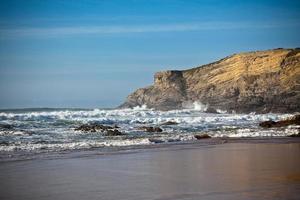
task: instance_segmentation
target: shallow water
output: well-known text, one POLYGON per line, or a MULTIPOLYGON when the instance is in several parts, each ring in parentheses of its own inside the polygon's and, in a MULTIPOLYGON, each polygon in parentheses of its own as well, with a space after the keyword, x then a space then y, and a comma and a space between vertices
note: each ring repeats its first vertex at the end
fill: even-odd
POLYGON ((165 200, 186 199, 190 200, 207 199, 211 200, 264 199, 268 200, 279 199, 299 199, 300 189, 300 143, 277 144, 269 143, 229 143, 217 145, 188 144, 184 145, 169 145, 163 148, 157 148, 138 151, 112 154, 95 154, 73 157, 69 153, 67 158, 43 159, 37 159, 26 161, 1 162, 0 169, 1 186, 0 191, 0 199, 31 199, 54 199, 58 200, 79 199, 103 199, 107 200, 111 199, 138 200, 142 199, 149 200, 165 200))
POLYGON ((113 110, 97 109, 36 109, 10 110, 0 111, 0 157, 4 155, 13 156, 22 152, 26 153, 53 152, 99 148, 110 146, 117 147, 143 145, 147 145, 155 143, 169 143, 195 140, 193 134, 206 133, 213 137, 270 137, 287 136, 293 134, 298 131, 297 127, 293 126, 286 128, 278 129, 263 129, 258 126, 259 122, 271 119, 277 120, 292 116, 287 114, 227 114, 222 111, 217 114, 212 114, 204 113, 199 106, 190 109, 167 111, 165 112, 148 109, 145 106, 132 109, 117 109, 113 110), (106 136, 102 132, 90 133, 77 131, 73 130, 80 125, 88 123, 96 123, 108 125, 116 125, 120 127, 119 130, 126 135, 116 137, 106 136), (163 133, 146 133, 137 128, 141 126, 158 126, 163 129, 163 133), (161 124, 168 121, 177 122, 177 125, 163 125, 161 124))

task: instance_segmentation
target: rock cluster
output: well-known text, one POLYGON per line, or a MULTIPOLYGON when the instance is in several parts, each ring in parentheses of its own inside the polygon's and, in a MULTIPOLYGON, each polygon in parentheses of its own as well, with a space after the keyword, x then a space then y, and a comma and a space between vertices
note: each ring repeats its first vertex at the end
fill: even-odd
POLYGON ((113 126, 109 126, 98 124, 84 124, 74 129, 75 131, 92 132, 101 132, 105 133, 105 135, 110 136, 114 136, 125 135, 116 128, 118 128, 117 126, 111 127, 113 126))
POLYGON ((300 115, 296 115, 290 118, 278 121, 274 121, 270 120, 271 121, 265 121, 260 123, 259 126, 266 128, 279 127, 283 127, 291 125, 300 125, 300 115))
POLYGON ((213 63, 190 69, 181 71, 166 71, 156 73, 154 77, 154 85, 136 90, 135 92, 129 95, 125 103, 119 107, 129 107, 140 106, 145 104, 150 108, 162 110, 181 109, 189 102, 193 102, 198 101, 209 106, 207 112, 215 112, 217 109, 241 113, 258 112, 258 113, 275 112, 293 112, 300 111, 300 49, 278 49, 235 54, 213 63))
POLYGON ((202 134, 200 135, 194 135, 194 137, 198 140, 211 138, 212 137, 207 134, 202 134))
POLYGON ((138 129, 146 132, 162 132, 163 130, 162 129, 158 127, 146 126, 140 126, 142 127, 138 127, 138 129))
POLYGON ((13 129, 13 126, 9 124, 0 124, 0 130, 4 129, 2 130, 8 130, 13 129))

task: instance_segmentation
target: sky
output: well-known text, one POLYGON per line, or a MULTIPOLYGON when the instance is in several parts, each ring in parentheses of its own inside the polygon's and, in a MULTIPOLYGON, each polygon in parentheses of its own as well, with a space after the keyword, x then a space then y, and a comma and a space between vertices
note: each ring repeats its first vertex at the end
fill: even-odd
POLYGON ((118 106, 123 102, 128 94, 141 87, 152 85, 154 73, 161 70, 178 69, 186 69, 215 61, 231 54, 240 52, 278 48, 291 48, 300 47, 300 1, 294 0, 287 1, 271 0, 143 0, 81 0, 76 1, 58 0, 9 0, 5 1, 0 0, 0 108, 59 107, 101 108, 118 106))

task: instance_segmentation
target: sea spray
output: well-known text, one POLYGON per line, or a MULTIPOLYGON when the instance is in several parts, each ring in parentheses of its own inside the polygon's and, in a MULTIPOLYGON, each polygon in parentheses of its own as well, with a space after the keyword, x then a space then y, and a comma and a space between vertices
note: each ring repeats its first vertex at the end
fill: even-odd
POLYGON ((187 101, 182 103, 182 107, 185 109, 193 110, 197 111, 204 112, 208 109, 209 105, 201 103, 200 101, 195 101, 193 102, 191 101, 187 101))
POLYGON ((150 109, 145 105, 131 109, 112 109, 108 110, 102 109, 78 110, 66 109, 52 110, 46 111, 30 110, 17 112, 11 111, 0 112, 0 152, 11 152, 12 156, 14 152, 23 151, 33 152, 46 151, 59 151, 77 149, 101 148, 107 146, 119 147, 124 146, 146 145, 153 144, 153 140, 165 143, 179 142, 189 140, 193 140, 193 135, 204 132, 213 137, 246 137, 285 136, 293 134, 300 127, 290 127, 279 129, 275 129, 265 130, 258 126, 259 122, 263 121, 272 120, 276 121, 291 116, 288 114, 238 114, 226 113, 220 114, 204 113, 208 106, 200 102, 190 102, 187 108, 181 110, 161 111, 150 109), (107 136, 100 132, 87 132, 75 131, 75 129, 81 125, 90 123, 103 124, 111 126, 119 126, 118 130, 124 134, 120 136, 107 136), (159 133, 148 133, 140 129, 141 126, 145 126, 160 127, 163 131, 159 133), (171 121, 177 124, 167 125, 162 125, 171 121))

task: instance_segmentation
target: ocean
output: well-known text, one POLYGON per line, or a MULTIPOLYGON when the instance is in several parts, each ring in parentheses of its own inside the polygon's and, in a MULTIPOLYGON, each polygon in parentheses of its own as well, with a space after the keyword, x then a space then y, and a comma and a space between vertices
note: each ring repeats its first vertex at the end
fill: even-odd
POLYGON ((269 129, 265 129, 258 126, 259 122, 269 120, 279 120, 292 116, 292 114, 275 114, 271 113, 265 114, 243 114, 227 113, 220 110, 219 113, 205 113, 201 107, 197 106, 188 109, 167 111, 160 111, 149 109, 145 106, 128 109, 55 109, 47 108, 0 110, 0 158, 15 157, 22 155, 55 152, 75 151, 109 147, 115 149, 123 147, 130 147, 153 145, 160 143, 168 144, 179 143, 196 140, 194 134, 207 134, 213 137, 233 137, 237 138, 242 137, 284 137, 298 132, 299 127, 293 126, 283 128, 269 129), (90 132, 76 131, 75 129, 81 125, 90 123, 114 126, 119 126, 118 130, 124 134, 120 136, 108 136, 100 132, 90 132), (146 132, 140 129, 141 126, 145 126, 160 127, 163 131, 158 133, 146 132), (172 125, 162 125, 166 122, 177 122, 172 125))

